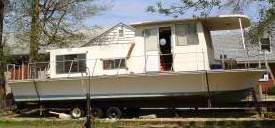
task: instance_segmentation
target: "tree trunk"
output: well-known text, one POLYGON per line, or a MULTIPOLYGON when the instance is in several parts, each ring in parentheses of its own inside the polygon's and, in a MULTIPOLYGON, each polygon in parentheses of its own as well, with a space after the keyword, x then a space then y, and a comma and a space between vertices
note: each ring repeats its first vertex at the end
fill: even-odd
POLYGON ((5 103, 6 99, 5 101, 6 94, 5 81, 5 77, 4 73, 5 69, 4 58, 4 41, 2 39, 3 27, 4 11, 5 3, 4 1, 6 0, 0 0, 0 103, 1 101, 0 106, 0 110, 5 107, 5 103))
POLYGON ((30 56, 29 61, 32 62, 37 61, 39 58, 38 49, 39 51, 39 43, 41 31, 40 27, 39 12, 39 0, 32 0, 32 4, 31 17, 31 24, 30 41, 30 56))

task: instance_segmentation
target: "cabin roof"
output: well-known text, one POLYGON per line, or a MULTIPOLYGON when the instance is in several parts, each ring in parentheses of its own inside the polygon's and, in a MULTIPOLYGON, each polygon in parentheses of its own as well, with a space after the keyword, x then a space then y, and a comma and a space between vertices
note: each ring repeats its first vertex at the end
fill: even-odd
POLYGON ((227 30, 238 29, 240 28, 239 17, 242 21, 242 24, 244 28, 249 27, 250 25, 250 18, 244 15, 218 15, 220 16, 210 17, 199 17, 180 19, 161 20, 155 21, 148 21, 136 23, 132 23, 131 26, 136 27, 147 26, 161 24, 176 23, 180 23, 197 22, 202 22, 210 31, 221 30, 227 30))
POLYGON ((133 26, 129 26, 121 22, 107 29, 98 35, 91 39, 86 43, 80 46, 80 47, 84 47, 89 45, 93 43, 93 41, 94 41, 99 38, 106 34, 107 33, 111 31, 115 28, 119 26, 122 26, 134 31, 135 28, 131 27, 133 26))

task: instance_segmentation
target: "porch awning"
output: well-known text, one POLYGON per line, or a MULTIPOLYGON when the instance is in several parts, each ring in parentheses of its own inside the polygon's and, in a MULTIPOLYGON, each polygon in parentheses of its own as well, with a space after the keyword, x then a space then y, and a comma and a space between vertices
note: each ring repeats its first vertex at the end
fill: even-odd
POLYGON ((241 19, 243 27, 244 28, 248 27, 251 25, 249 17, 248 17, 244 15, 218 15, 220 16, 210 17, 199 17, 183 19, 179 19, 179 18, 167 20, 152 21, 148 21, 137 23, 130 24, 132 25, 130 26, 137 27, 148 26, 152 25, 165 24, 182 23, 195 22, 202 22, 210 31, 221 30, 227 30, 238 29, 240 28, 239 19, 241 19))

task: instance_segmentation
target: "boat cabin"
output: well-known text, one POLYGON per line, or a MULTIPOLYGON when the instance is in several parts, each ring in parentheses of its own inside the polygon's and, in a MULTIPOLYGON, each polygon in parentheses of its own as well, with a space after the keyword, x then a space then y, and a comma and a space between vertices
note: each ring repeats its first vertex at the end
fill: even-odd
POLYGON ((174 72, 195 71, 199 71, 215 69, 221 69, 222 67, 220 62, 215 61, 213 47, 211 39, 211 31, 223 30, 240 29, 243 36, 243 29, 251 25, 248 17, 241 15, 222 15, 215 17, 194 18, 188 19, 177 19, 158 21, 150 21, 130 24, 130 25, 119 23, 82 46, 77 48, 68 48, 49 50, 50 54, 50 66, 49 71, 50 78, 71 77, 79 77, 88 71, 88 75, 93 76, 127 74, 139 74, 161 72, 174 72))

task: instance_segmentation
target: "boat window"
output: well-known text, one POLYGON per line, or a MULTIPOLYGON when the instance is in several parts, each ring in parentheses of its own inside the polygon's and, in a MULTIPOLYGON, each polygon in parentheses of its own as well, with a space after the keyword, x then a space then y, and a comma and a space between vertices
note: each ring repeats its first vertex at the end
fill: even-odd
POLYGON ((145 29, 145 43, 146 51, 157 51, 159 46, 158 45, 158 35, 157 37, 158 33, 158 30, 155 28, 151 29, 145 29))
POLYGON ((71 54, 69 55, 57 55, 56 58, 56 73, 60 73, 58 74, 65 73, 72 73, 85 72, 86 70, 86 54, 71 54))
POLYGON ((197 29, 196 24, 176 24, 175 30, 176 32, 176 42, 177 46, 190 45, 194 45, 199 44, 199 42, 197 33, 197 29))
POLYGON ((268 38, 261 38, 261 49, 262 51, 266 51, 270 52, 271 51, 270 44, 270 39, 268 38))
POLYGON ((112 59, 110 60, 103 60, 103 69, 105 70, 118 69, 122 69, 126 68, 126 64, 125 59, 112 59))

